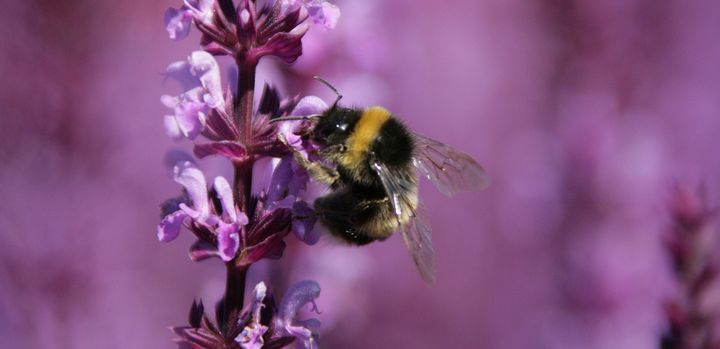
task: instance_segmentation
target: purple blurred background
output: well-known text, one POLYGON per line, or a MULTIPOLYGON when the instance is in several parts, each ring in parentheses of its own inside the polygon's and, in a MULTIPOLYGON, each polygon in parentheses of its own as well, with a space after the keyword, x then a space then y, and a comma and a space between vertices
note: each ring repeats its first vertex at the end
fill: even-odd
MULTIPOLYGON (((438 261, 438 284, 433 288, 424 287, 398 237, 355 250, 324 240, 312 248, 292 243, 282 261, 256 264, 250 281, 267 280, 280 294, 289 283, 308 277, 321 282, 322 348, 656 348, 663 326, 662 301, 674 291, 661 241, 669 223, 667 203, 675 183, 693 186, 706 182, 711 202, 718 202, 720 127, 720 2, 711 0, 567 0, 363 1, 337 0, 343 14, 336 30, 327 33, 314 27, 305 39, 305 54, 291 70, 275 62, 264 62, 258 84, 271 79, 286 94, 317 94, 330 101, 332 94, 309 78, 318 73, 339 86, 348 103, 386 105, 419 132, 444 141, 475 156, 490 172, 494 183, 485 191, 447 199, 423 182, 424 209, 432 226, 438 261)), ((158 204, 179 191, 163 164, 164 153, 171 148, 188 149, 188 143, 173 143, 164 135, 159 95, 180 90, 171 82, 163 83, 162 72, 170 62, 184 59, 197 45, 197 31, 181 43, 169 40, 161 22, 164 10, 180 1, 136 2, 31 0, 6 2, 0 12, 0 130, 0 341, 5 348, 174 348, 167 326, 183 324, 194 296, 211 305, 223 293, 224 269, 219 261, 192 263, 187 257, 190 233, 170 245, 157 242, 158 204)), ((209 172, 230 173, 221 160, 201 163, 209 172)))

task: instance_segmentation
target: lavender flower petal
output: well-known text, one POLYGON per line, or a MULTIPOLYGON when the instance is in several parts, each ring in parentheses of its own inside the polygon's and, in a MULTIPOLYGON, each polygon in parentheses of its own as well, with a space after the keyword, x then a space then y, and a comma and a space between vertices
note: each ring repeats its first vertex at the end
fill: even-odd
POLYGON ((223 213, 223 217, 228 219, 231 223, 237 222, 237 211, 235 207, 232 189, 229 183, 224 177, 219 176, 215 178, 213 186, 221 202, 222 206, 223 213))
POLYGON ((255 287, 253 291, 253 302, 251 310, 251 318, 249 323, 235 339, 235 340, 243 349, 260 349, 264 344, 263 336, 267 331, 269 327, 260 324, 261 314, 262 309, 264 306, 263 302, 266 295, 267 289, 264 283, 260 282, 255 287))
POLYGON ((195 20, 199 21, 206 24, 211 24, 213 16, 213 10, 214 0, 184 0, 185 7, 195 20))
POLYGON ((203 95, 203 100, 209 107, 224 110, 225 106, 224 96, 222 90, 220 75, 220 70, 217 62, 213 56, 208 52, 199 50, 192 53, 188 59, 191 73, 198 77, 207 94, 203 95))
POLYGON ((323 29, 328 30, 334 29, 340 17, 340 11, 337 6, 326 1, 315 0, 311 1, 306 1, 305 7, 307 8, 310 17, 313 23, 320 25, 323 29))
POLYGON ((171 139, 175 140, 179 140, 184 136, 182 131, 180 128, 179 124, 174 115, 165 115, 163 121, 163 125, 165 129, 166 133, 171 139))
POLYGON ((295 11, 301 7, 304 7, 314 24, 321 25, 326 31, 334 28, 339 20, 340 14, 339 8, 335 5, 323 0, 284 0, 282 3, 282 13, 288 13, 295 11))
POLYGON ((319 114, 327 110, 328 106, 325 101, 320 98, 316 96, 307 96, 300 99, 290 115, 299 116, 306 116, 314 114, 319 114))
POLYGON ((259 349, 263 347, 265 343, 264 342, 263 336, 267 331, 269 327, 259 324, 254 324, 250 326, 246 326, 243 330, 235 339, 242 349, 259 349))
POLYGON ((161 102, 167 107, 174 110, 174 121, 171 116, 166 116, 165 121, 166 131, 172 138, 177 139, 181 135, 193 139, 202 132, 207 120, 207 116, 212 108, 225 112, 225 101, 221 85, 219 67, 213 56, 204 51, 194 51, 186 61, 175 62, 169 65, 166 70, 166 76, 177 80, 186 91, 178 96, 174 97, 166 95, 161 97, 161 102))
POLYGON ((230 224, 220 221, 217 229, 218 250, 221 258, 225 261, 229 261, 234 258, 239 248, 240 241, 238 232, 239 228, 237 224, 233 223, 230 224))
MULTIPOLYGON (((284 138, 286 143, 298 151, 305 152, 305 148, 303 144, 303 140, 299 134, 300 129, 307 123, 304 121, 290 121, 280 123, 278 127, 278 134, 284 138)), ((320 114, 327 110, 328 108, 327 104, 321 99, 315 96, 306 96, 299 101, 291 113, 292 116, 306 116, 320 114)))
POLYGON ((288 195, 293 195, 288 192, 288 186, 293 177, 292 164, 293 161, 291 156, 286 156, 277 164, 273 172, 267 194, 267 202, 271 204, 281 200, 288 195))
POLYGON ((177 164, 174 168, 174 180, 185 188, 192 202, 192 208, 184 204, 180 204, 180 207, 194 219, 202 222, 210 215, 207 192, 207 188, 205 178, 202 172, 190 161, 184 161, 177 164))
POLYGON ((320 237, 320 233, 317 229, 313 229, 317 219, 317 217, 314 211, 305 201, 297 201, 293 203, 292 209, 294 218, 292 224, 292 233, 300 240, 309 245, 313 245, 319 241, 320 237))
POLYGON ((297 314, 302 307, 309 303, 313 304, 313 310, 317 311, 317 306, 314 301, 320 296, 320 287, 317 282, 310 280, 305 280, 295 284, 288 290, 281 303, 278 315, 275 321, 276 327, 284 330, 285 332, 294 336, 303 344, 305 348, 317 348, 317 332, 313 330, 318 325, 319 321, 306 322, 308 321, 296 321, 297 314), (312 329, 305 326, 305 324, 312 325, 312 329))
POLYGON ((176 97, 165 95, 161 96, 161 102, 167 107, 173 109, 175 115, 167 115, 165 120, 166 130, 171 137, 177 138, 179 134, 188 138, 193 139, 199 135, 203 128, 206 121, 206 115, 207 107, 205 103, 200 100, 203 88, 199 87, 188 91, 176 97), (166 119, 174 117, 174 123, 166 119))
POLYGON ((169 242, 175 239, 179 234, 181 228, 184 221, 188 216, 183 210, 179 210, 164 216, 157 228, 158 241, 169 242))
POLYGON ((180 40, 188 36, 191 25, 192 17, 185 11, 180 10, 173 8, 168 8, 164 15, 164 20, 166 29, 168 33, 169 38, 175 40, 180 40))
POLYGON ((254 323, 259 323, 260 319, 260 314, 263 307, 264 307, 263 302, 265 298, 267 292, 267 288, 264 282, 259 282, 256 286, 253 291, 253 296, 254 300, 252 310, 252 319, 254 323))

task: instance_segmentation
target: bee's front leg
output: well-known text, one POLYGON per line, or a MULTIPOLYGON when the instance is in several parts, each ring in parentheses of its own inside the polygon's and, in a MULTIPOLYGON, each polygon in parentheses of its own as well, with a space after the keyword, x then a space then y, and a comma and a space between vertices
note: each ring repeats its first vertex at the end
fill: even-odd
POLYGON ((299 152, 293 152, 294 160, 308 172, 310 176, 316 180, 329 186, 333 186, 337 183, 340 178, 340 176, 336 169, 330 167, 322 163, 318 162, 313 162, 306 158, 299 152))
POLYGON ((303 154, 289 146, 282 134, 278 134, 278 139, 292 150, 293 154, 294 160, 308 172, 310 176, 316 180, 329 186, 333 186, 337 184, 340 176, 337 170, 319 162, 313 162, 303 156, 303 154))

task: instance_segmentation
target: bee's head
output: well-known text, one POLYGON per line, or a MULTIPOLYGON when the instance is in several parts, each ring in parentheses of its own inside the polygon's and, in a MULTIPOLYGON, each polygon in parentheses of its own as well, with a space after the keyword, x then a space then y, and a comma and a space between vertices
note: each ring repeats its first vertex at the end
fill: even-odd
POLYGON ((361 114, 359 110, 350 108, 342 107, 335 105, 325 112, 318 118, 317 122, 310 135, 312 141, 323 147, 335 145, 344 143, 350 135, 361 114))
POLYGON ((344 143, 352 131, 355 124, 359 119, 361 112, 355 108, 348 108, 339 106, 338 103, 343 97, 336 88, 322 78, 315 76, 314 79, 324 84, 332 90, 337 96, 333 104, 327 110, 320 114, 316 114, 305 116, 290 116, 273 119, 270 123, 282 121, 303 120, 311 120, 314 124, 309 130, 301 135, 304 139, 310 139, 320 146, 325 147, 344 143))

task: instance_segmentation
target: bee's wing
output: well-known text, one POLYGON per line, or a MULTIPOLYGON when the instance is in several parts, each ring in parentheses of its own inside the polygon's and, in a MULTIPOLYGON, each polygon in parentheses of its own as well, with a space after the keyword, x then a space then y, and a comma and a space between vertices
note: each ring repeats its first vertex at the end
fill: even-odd
POLYGON ((435 254, 432 245, 430 227, 423 222, 420 218, 416 217, 407 224, 401 232, 406 246, 411 255, 416 266, 423 280, 426 284, 431 285, 435 283, 435 254))
POLYGON ((399 227, 402 215, 407 215, 411 217, 408 223, 401 229, 401 233, 406 246, 411 255, 416 266, 423 280, 428 284, 434 284, 435 280, 435 262, 434 251, 432 245, 430 228, 419 219, 410 199, 403 194, 413 191, 415 184, 399 176, 393 174, 389 168, 380 162, 371 158, 371 166, 378 175, 388 196, 399 227))
POLYGON ((430 180, 440 191, 448 196, 451 196, 460 191, 481 190, 488 186, 490 182, 490 178, 486 171, 473 159, 468 155, 440 142, 418 134, 414 134, 416 149, 416 153, 413 158, 413 164, 417 168, 418 172, 430 180))

